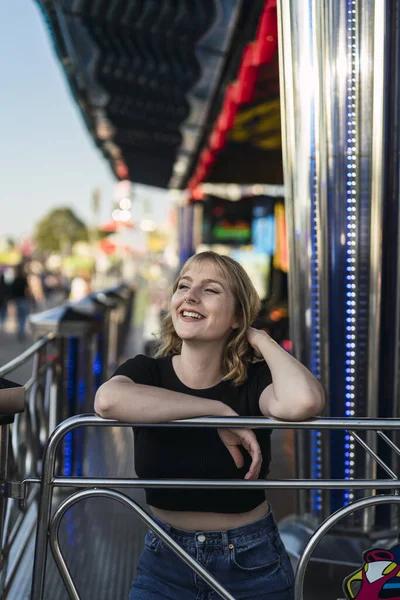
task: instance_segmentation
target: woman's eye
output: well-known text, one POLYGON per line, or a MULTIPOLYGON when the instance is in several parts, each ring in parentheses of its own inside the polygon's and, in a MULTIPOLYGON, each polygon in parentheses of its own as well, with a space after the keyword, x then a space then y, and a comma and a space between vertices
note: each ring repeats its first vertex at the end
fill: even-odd
POLYGON ((205 291, 207 292, 218 293, 218 291, 213 289, 207 288, 205 291))
POLYGON ((187 289, 188 287, 187 285, 183 284, 179 284, 178 287, 178 289, 187 289))

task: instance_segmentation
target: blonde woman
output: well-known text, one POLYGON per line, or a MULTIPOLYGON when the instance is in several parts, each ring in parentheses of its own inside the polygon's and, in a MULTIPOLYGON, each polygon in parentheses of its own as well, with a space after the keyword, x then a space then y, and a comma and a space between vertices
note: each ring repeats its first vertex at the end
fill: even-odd
MULTIPOLYGON (((154 359, 139 355, 120 366, 112 378, 98 389, 94 410, 103 417, 138 423, 152 423, 206 416, 263 416, 289 420, 302 420, 319 414, 324 405, 324 395, 320 384, 304 366, 288 354, 265 333, 250 327, 259 312, 260 300, 245 270, 231 258, 211 252, 204 252, 190 258, 185 264, 173 288, 170 311, 163 324, 158 354, 154 359)), ((281 540, 264 490, 162 489, 146 489, 147 501, 158 524, 218 579, 235 598, 250 600, 293 600, 293 574, 289 559, 281 540)), ((187 428, 138 428, 135 434, 135 466, 139 478, 240 479, 255 480, 266 478, 271 457, 270 430, 187 428)), ((145 548, 139 560, 137 577, 133 583, 129 600, 188 600, 216 598, 215 592, 163 543, 151 530, 145 538, 145 548)))

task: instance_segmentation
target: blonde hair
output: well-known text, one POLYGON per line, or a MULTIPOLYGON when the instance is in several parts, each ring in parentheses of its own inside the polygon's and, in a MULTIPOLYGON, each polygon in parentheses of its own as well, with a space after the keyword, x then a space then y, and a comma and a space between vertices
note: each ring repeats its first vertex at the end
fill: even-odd
MULTIPOLYGON (((235 301, 235 316, 239 323, 239 327, 231 332, 223 352, 222 369, 224 375, 223 380, 232 380, 235 386, 241 384, 247 379, 247 365, 255 360, 254 351, 247 339, 247 330, 256 318, 260 309, 260 299, 248 275, 241 265, 230 257, 210 251, 206 251, 193 256, 186 261, 182 268, 180 273, 173 286, 172 293, 175 293, 180 279, 191 267, 196 267, 209 260, 220 272, 222 277, 228 282, 235 301)), ((182 341, 177 334, 173 325, 171 314, 169 312, 162 324, 157 346, 156 358, 181 353, 182 341)))

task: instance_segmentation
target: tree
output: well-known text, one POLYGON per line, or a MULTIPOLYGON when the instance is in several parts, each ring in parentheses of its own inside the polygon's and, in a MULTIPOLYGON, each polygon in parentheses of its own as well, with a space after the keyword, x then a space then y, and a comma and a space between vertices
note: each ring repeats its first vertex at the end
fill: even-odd
POLYGON ((42 219, 38 223, 35 229, 34 238, 38 250, 43 251, 49 251, 68 252, 76 241, 88 241, 88 231, 85 225, 75 214, 70 208, 56 208, 51 211, 42 219))

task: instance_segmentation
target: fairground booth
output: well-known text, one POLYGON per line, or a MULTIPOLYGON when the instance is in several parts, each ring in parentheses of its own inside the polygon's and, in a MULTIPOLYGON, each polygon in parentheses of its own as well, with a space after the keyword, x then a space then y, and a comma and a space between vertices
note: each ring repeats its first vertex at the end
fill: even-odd
MULTIPOLYGON (((323 384, 327 398, 326 417, 385 419, 399 416, 400 333, 399 208, 399 129, 400 1, 378 0, 192 0, 38 0, 62 69, 92 138, 109 163, 117 180, 128 180, 171 190, 177 206, 180 263, 199 250, 209 248, 231 255, 246 267, 263 301, 256 325, 262 327, 313 371, 323 384)), ((283 538, 293 558, 299 559, 312 532, 330 514, 367 494, 361 486, 349 487, 352 480, 372 481, 383 474, 394 480, 399 469, 398 431, 365 431, 359 436, 339 425, 334 430, 298 430, 287 447, 296 475, 303 480, 321 480, 319 489, 297 488, 295 515, 280 524, 283 538), (345 485, 331 490, 322 480, 343 479, 345 485)), ((336 529, 330 544, 318 546, 314 556, 320 566, 357 565, 372 539, 389 540, 400 527, 397 506, 383 505, 349 515, 336 529)))

